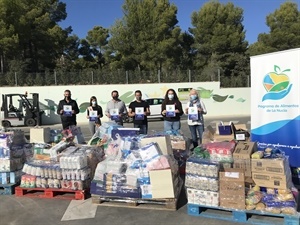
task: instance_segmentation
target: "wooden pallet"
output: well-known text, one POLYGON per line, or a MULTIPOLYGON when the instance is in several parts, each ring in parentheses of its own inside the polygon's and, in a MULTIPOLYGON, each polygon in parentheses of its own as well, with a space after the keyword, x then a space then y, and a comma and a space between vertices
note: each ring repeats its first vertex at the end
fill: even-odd
POLYGON ((0 195, 13 195, 15 193, 15 189, 18 184, 0 184, 0 195))
POLYGON ((86 199, 88 192, 87 190, 74 190, 66 189, 60 188, 62 189, 46 188, 23 188, 19 186, 15 188, 15 195, 19 197, 28 197, 47 198, 51 198, 73 200, 82 200, 86 199))
POLYGON ((177 209, 177 201, 179 201, 175 198, 165 199, 138 199, 130 198, 112 197, 108 197, 96 195, 92 195, 92 201, 94 204, 98 204, 100 206, 121 207, 132 208, 144 209, 159 210, 165 210, 176 211, 177 209))
POLYGON ((299 214, 295 215, 277 214, 270 213, 261 211, 251 210, 236 210, 220 207, 200 206, 202 205, 187 204, 187 211, 188 215, 196 216, 200 216, 204 217, 235 222, 238 222, 242 224, 247 224, 268 225, 299 225, 299 214))

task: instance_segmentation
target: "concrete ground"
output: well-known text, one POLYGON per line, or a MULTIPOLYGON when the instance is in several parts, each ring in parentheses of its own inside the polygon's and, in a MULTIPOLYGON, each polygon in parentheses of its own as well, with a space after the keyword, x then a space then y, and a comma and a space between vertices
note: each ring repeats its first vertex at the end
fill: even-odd
MULTIPOLYGON (((94 225, 98 224, 105 225, 116 225, 120 224, 125 225, 150 225, 155 224, 160 225, 173 225, 177 224, 186 225, 198 224, 215 225, 220 224, 227 225, 235 223, 213 219, 208 219, 201 217, 194 217, 187 214, 185 191, 183 188, 179 202, 179 209, 176 211, 152 210, 148 209, 114 207, 98 206, 91 203, 91 199, 74 201, 54 199, 45 199, 22 197, 8 196, 0 195, 0 225, 61 225, 94 225)), ((210 125, 215 126, 216 122, 221 121, 233 121, 236 123, 243 123, 247 124, 247 128, 250 129, 250 117, 236 117, 232 118, 206 118, 206 125, 210 125)), ((159 121, 151 121, 149 124, 149 131, 154 130, 159 131, 163 131, 163 122, 159 121)), ((89 133, 87 124, 79 124, 87 141, 91 136, 89 133)), ((182 130, 185 135, 190 137, 190 133, 187 125, 185 121, 182 122, 182 130)), ((25 134, 29 135, 29 128, 19 128, 25 131, 25 134)), ((124 127, 132 127, 132 124, 125 124, 124 127)), ((52 125, 53 128, 60 128, 60 125, 52 125)), ((220 216, 223 213, 230 214, 220 211, 220 216)))

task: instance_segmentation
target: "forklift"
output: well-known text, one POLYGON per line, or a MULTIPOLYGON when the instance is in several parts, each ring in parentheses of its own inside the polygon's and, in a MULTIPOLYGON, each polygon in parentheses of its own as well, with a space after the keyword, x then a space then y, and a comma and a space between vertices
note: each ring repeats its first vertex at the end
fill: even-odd
POLYGON ((32 99, 29 100, 27 97, 27 92, 24 94, 2 94, 2 103, 0 115, 1 125, 5 128, 13 126, 27 126, 32 127, 37 125, 39 126, 43 124, 41 119, 44 112, 43 110, 40 110, 39 103, 39 93, 31 93, 32 99), (17 107, 14 106, 17 105, 17 107))

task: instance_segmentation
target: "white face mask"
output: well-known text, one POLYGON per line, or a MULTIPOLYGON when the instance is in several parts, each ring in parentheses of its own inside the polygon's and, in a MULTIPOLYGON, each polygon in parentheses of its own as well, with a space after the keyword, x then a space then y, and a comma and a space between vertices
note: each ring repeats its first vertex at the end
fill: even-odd
POLYGON ((92 101, 92 105, 96 105, 96 101, 92 101))
POLYGON ((171 101, 174 97, 174 95, 172 94, 168 94, 168 97, 171 101))

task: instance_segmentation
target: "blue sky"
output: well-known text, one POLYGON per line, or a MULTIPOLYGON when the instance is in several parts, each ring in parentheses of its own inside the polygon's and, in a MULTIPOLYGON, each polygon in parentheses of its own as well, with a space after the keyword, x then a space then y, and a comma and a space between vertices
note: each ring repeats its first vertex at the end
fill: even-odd
MULTIPOLYGON (((60 0, 67 4, 67 11, 68 15, 65 21, 61 22, 60 25, 64 28, 70 26, 73 28, 73 34, 77 35, 81 38, 85 38, 88 31, 92 29, 95 26, 101 26, 105 28, 110 28, 117 19, 121 19, 123 16, 122 10, 123 0, 60 0)), ((244 12, 244 22, 243 22, 246 32, 246 40, 251 44, 257 41, 258 33, 269 32, 269 28, 266 24, 266 16, 279 8, 281 4, 287 0, 230 0, 234 5, 243 8, 244 12)), ((191 15, 193 11, 198 11, 204 3, 208 2, 208 0, 169 0, 170 2, 175 4, 178 9, 177 18, 179 22, 178 24, 183 31, 187 31, 190 26, 191 28, 191 15)), ((227 0, 220 0, 221 3, 230 2, 227 0)), ((295 0, 298 4, 298 9, 300 5, 300 0, 295 0)))

